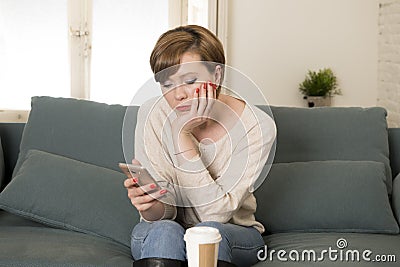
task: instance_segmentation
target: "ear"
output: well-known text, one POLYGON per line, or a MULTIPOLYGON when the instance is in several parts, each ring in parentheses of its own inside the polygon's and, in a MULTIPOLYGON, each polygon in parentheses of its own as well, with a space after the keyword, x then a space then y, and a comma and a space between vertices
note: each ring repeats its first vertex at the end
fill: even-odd
POLYGON ((215 68, 214 77, 214 83, 218 86, 220 86, 222 82, 222 72, 223 70, 221 66, 219 65, 218 64, 215 68))

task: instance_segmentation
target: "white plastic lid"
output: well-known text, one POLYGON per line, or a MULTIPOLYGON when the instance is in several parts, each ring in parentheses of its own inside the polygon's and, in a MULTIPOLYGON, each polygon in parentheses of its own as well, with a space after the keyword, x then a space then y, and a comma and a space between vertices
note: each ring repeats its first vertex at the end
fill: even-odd
POLYGON ((201 226, 197 226, 199 227, 194 227, 187 229, 184 236, 184 240, 187 242, 194 242, 200 244, 206 244, 217 243, 221 241, 222 239, 221 234, 220 236, 219 230, 213 227, 201 226))

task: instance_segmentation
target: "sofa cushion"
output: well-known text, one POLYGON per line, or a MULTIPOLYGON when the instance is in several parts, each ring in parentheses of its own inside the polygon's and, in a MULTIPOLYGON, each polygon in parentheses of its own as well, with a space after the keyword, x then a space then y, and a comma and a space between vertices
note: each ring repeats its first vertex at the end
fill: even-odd
MULTIPOLYGON (((332 160, 377 161, 385 164, 387 181, 386 181, 388 192, 391 193, 392 179, 389 157, 388 132, 386 118, 386 110, 380 107, 363 108, 355 107, 304 108, 284 107, 271 107, 277 127, 277 149, 275 155, 274 162, 279 163, 332 160)), ((266 110, 266 106, 261 106, 260 109, 266 110)))
POLYGON ((267 258, 265 258, 265 246, 260 255, 261 261, 253 267, 285 267, 289 266, 302 267, 319 266, 333 267, 374 266, 397 267, 400 254, 400 235, 393 235, 349 233, 279 233, 263 237, 267 247, 267 258), (372 253, 364 253, 369 249, 372 253), (279 253, 277 251, 284 251, 279 253))
POLYGON ((261 221, 269 233, 302 231, 309 232, 333 231, 342 232, 357 232, 398 234, 399 228, 392 212, 384 181, 385 177, 385 164, 378 162, 358 161, 311 161, 313 162, 281 163, 273 164, 267 178, 261 186, 255 193, 258 205, 256 218, 261 221))
POLYGON ((0 191, 1 189, 5 183, 5 176, 4 178, 5 172, 4 159, 2 146, 1 139, 0 137, 0 191))
POLYGON ((30 226, 43 227, 44 225, 35 221, 16 215, 13 214, 0 209, 0 228, 6 226, 30 226))
MULTIPOLYGON (((109 105, 85 100, 81 100, 69 98, 44 97, 32 97, 32 108, 22 136, 19 158, 14 169, 13 175, 14 177, 21 165, 25 155, 29 149, 37 149, 64 156, 88 163, 119 171, 118 162, 125 162, 122 146, 122 125, 126 107, 119 105, 109 105)), ((130 154, 132 157, 134 148, 132 143, 132 150, 130 154)))
POLYGON ((27 227, 19 226, 17 227, 0 227, 0 266, 15 267, 90 267, 107 266, 132 267, 132 258, 130 248, 118 244, 110 240, 89 235, 65 230, 46 227, 27 227))
POLYGON ((139 215, 130 202, 123 184, 126 175, 116 171, 81 162, 61 156, 37 150, 29 150, 26 159, 13 179, 0 195, 0 208, 12 213, 52 226, 90 234, 107 238, 120 243, 126 246, 130 246, 130 235, 134 226, 139 220, 139 215))

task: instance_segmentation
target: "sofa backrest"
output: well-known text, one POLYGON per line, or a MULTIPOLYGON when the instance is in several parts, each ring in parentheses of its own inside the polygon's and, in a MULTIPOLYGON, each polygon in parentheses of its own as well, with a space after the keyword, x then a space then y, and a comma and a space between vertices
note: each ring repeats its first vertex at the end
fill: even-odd
POLYGON ((125 162, 121 145, 122 141, 122 125, 126 107, 119 105, 109 105, 90 101, 67 98, 39 97, 32 97, 32 108, 22 136, 19 155, 13 174, 14 176, 25 158, 26 153, 30 149, 35 149, 45 151, 99 166, 119 171, 118 162, 125 162))
MULTIPOLYGON (((388 134, 386 120, 386 111, 382 108, 377 107, 369 108, 309 108, 277 107, 271 106, 278 131, 276 152, 274 160, 275 163, 320 160, 370 160, 384 163, 387 168, 387 174, 391 175, 389 159, 389 153, 388 134)), ((118 170, 117 163, 125 160, 121 144, 121 130, 126 107, 119 105, 109 105, 90 101, 64 98, 40 97, 32 97, 32 110, 22 137, 20 156, 18 161, 22 161, 25 153, 30 149, 38 149, 68 157, 100 166, 118 170)), ((395 175, 400 169, 399 156, 396 152, 400 146, 400 129, 393 129, 389 136, 392 140, 391 145, 391 158, 395 175)), ((17 162, 14 172, 19 168, 20 162, 17 162)), ((258 106, 265 111, 266 106, 258 106)), ((9 157, 10 152, 6 152, 5 157, 9 157)))

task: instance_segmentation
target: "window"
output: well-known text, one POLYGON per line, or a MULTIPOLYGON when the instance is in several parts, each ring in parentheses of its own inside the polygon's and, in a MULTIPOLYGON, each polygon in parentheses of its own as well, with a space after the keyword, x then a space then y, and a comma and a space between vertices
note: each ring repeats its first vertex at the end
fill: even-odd
POLYGON ((217 33, 217 9, 220 10, 220 3, 226 3, 227 0, 111 0, 34 0, 0 0, 0 121, 25 121, 30 107, 31 96, 44 95, 59 97, 79 97, 101 102, 128 105, 138 89, 153 76, 149 64, 149 56, 158 37, 169 28, 184 24, 198 24, 204 26, 217 33))
POLYGON ((208 1, 200 0, 188 0, 188 24, 195 24, 200 25, 204 27, 209 28, 208 9, 208 1))
POLYGON ((91 76, 90 99, 96 101, 108 103, 117 103, 128 105, 131 101, 136 92, 145 82, 153 77, 150 66, 149 61, 150 54, 159 36, 169 28, 168 19, 168 0, 144 0, 140 1, 124 0, 118 0, 118 6, 115 1, 103 0, 93 1, 93 24, 91 76))
POLYGON ((67 0, 51 1, 53 0, 30 1, 0 0, 0 108, 9 109, 30 109, 31 95, 43 95, 67 97, 70 91, 68 61, 67 11, 67 0))
POLYGON ((166 0, 150 0, 144 1, 118 0, 118 6, 107 0, 95 0, 93 4, 93 26, 90 100, 108 103, 119 103, 127 106, 141 86, 153 77, 149 63, 150 54, 159 36, 170 28, 171 21, 169 9, 181 9, 181 5, 187 6, 187 10, 183 9, 183 13, 188 14, 180 19, 180 24, 196 24, 208 27, 209 23, 208 12, 208 0, 187 0, 181 2, 166 0))

